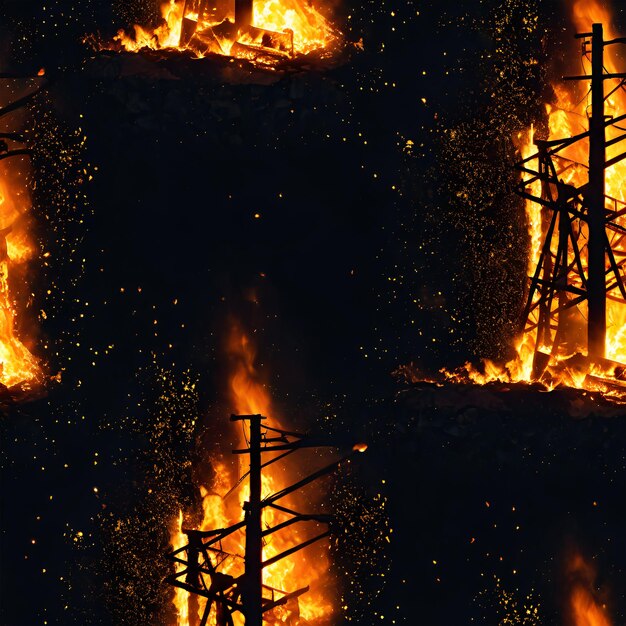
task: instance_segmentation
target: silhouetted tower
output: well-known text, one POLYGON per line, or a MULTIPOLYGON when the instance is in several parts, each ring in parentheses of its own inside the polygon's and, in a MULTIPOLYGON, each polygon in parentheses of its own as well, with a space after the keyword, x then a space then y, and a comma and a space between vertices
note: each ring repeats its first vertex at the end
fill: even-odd
POLYGON ((588 242, 588 271, 587 286, 588 308, 588 356, 595 358, 604 358, 606 341, 606 276, 605 272, 607 239, 605 228, 605 175, 606 161, 604 99, 604 75, 603 64, 604 52, 603 29, 602 24, 593 24, 592 40, 591 113, 589 124, 589 180, 586 195, 589 237, 588 242))
POLYGON ((591 75, 565 77, 565 80, 591 81, 591 112, 587 131, 573 137, 551 140, 534 140, 538 151, 520 163, 518 169, 529 176, 519 186, 517 193, 541 206, 543 238, 539 258, 530 279, 530 286, 521 322, 521 332, 536 332, 534 377, 539 379, 551 357, 571 351, 567 338, 574 334, 568 329, 576 307, 587 300, 587 355, 594 362, 602 361, 606 356, 607 297, 626 303, 623 271, 625 259, 616 260, 616 252, 626 240, 626 228, 621 219, 626 213, 626 203, 606 195, 606 170, 626 158, 626 152, 607 160, 606 149, 626 139, 626 132, 607 141, 607 128, 623 130, 618 124, 626 119, 626 115, 610 118, 605 115, 605 80, 619 80, 618 88, 623 88, 626 73, 607 73, 604 68, 604 47, 626 42, 626 38, 604 41, 602 24, 593 24, 592 32, 577 34, 576 38, 583 39, 583 54, 591 40, 591 75), (567 170, 575 165, 563 154, 576 143, 588 139, 588 180, 581 185, 564 182, 567 170), (538 181, 542 187, 539 194, 532 188, 538 181), (530 165, 535 159, 537 164, 536 170, 530 165), (586 261, 582 253, 586 246, 586 261))
POLYGON ((262 626, 264 614, 297 598, 308 591, 308 586, 289 592, 266 586, 262 579, 263 570, 302 549, 330 535, 331 516, 323 514, 303 514, 279 504, 279 500, 330 473, 356 452, 364 452, 366 445, 355 446, 340 458, 276 493, 262 497, 262 475, 264 468, 303 448, 340 447, 336 443, 264 425, 266 418, 258 415, 231 415, 231 421, 248 423, 248 448, 233 451, 234 455, 249 455, 249 471, 243 476, 249 479, 249 500, 243 504, 244 513, 243 520, 227 528, 205 531, 181 529, 188 538, 188 544, 168 554, 168 558, 184 568, 167 578, 167 582, 189 592, 189 622, 191 626, 206 626, 212 607, 215 607, 216 626, 233 626, 233 613, 238 611, 243 614, 246 626, 262 626), (262 551, 264 539, 299 522, 314 522, 326 526, 321 532, 265 560, 262 551), (222 550, 222 541, 233 533, 244 530, 245 534, 244 572, 237 577, 221 571, 221 564, 234 556, 222 550), (285 515, 287 519, 268 528, 263 528, 262 514, 265 507, 271 507, 285 515), (206 598, 206 606, 198 620, 199 596, 206 598), (279 453, 269 460, 263 461, 263 453, 279 453))

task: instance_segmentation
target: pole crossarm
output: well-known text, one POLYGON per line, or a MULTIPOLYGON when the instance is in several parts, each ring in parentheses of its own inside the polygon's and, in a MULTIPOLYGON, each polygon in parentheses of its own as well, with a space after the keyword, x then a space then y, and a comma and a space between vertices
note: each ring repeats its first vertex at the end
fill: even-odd
POLYGON ((244 615, 245 626, 262 626, 264 614, 297 599, 309 590, 308 586, 289 592, 274 588, 262 583, 262 572, 267 568, 331 535, 332 515, 318 513, 302 513, 276 502, 331 472, 355 453, 366 450, 365 444, 354 445, 349 453, 275 493, 261 497, 262 471, 269 465, 300 449, 315 447, 329 447, 340 448, 344 445, 326 438, 316 437, 265 425, 266 416, 255 415, 231 415, 230 421, 247 423, 249 447, 245 449, 232 450, 234 454, 250 456, 250 470, 243 475, 249 480, 249 498, 243 505, 243 519, 229 527, 210 530, 181 529, 188 539, 187 544, 168 553, 165 557, 176 565, 177 571, 166 578, 166 582, 189 593, 190 626, 207 626, 210 614, 216 616, 215 626, 234 626, 233 614, 238 611, 244 615), (323 525, 322 532, 304 539, 268 558, 264 558, 263 550, 266 540, 274 534, 302 523, 323 525), (270 526, 263 521, 262 513, 270 507, 288 517, 270 526), (232 563, 234 558, 244 562, 243 573, 232 575, 222 570, 225 563, 232 563), (230 538, 238 531, 245 533, 245 555, 237 554, 239 543, 229 544, 230 538), (193 621, 199 613, 196 595, 207 600, 199 621, 193 621), (262 462, 263 452, 279 452, 275 458, 262 462), (228 552, 228 545, 235 546, 235 552, 228 552))

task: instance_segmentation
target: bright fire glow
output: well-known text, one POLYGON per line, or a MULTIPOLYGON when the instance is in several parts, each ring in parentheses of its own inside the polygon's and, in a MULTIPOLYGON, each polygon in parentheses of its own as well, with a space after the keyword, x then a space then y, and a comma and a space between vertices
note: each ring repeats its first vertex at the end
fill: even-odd
POLYGON ((594 569, 579 553, 571 558, 567 572, 570 583, 570 591, 568 601, 568 626, 613 626, 611 621, 607 614, 606 608, 598 599, 594 586, 596 574, 594 569))
MULTIPOLYGON (((170 48, 179 49, 191 49, 199 58, 210 52, 253 59, 264 45, 262 32, 234 29, 234 2, 225 7, 225 2, 218 0, 199 17, 198 10, 191 1, 186 6, 184 0, 169 0, 161 6, 162 21, 155 29, 134 24, 132 32, 120 30, 114 38, 116 44, 125 50, 135 52, 143 48, 158 49, 170 48), (181 41, 181 35, 190 26, 195 34, 189 41, 181 41), (235 42, 244 45, 234 46, 235 42)), ((293 51, 283 46, 280 54, 287 56, 293 53, 302 54, 329 47, 338 38, 338 33, 312 2, 305 0, 255 0, 252 22, 254 28, 280 35, 293 36, 293 51)))
MULTIPOLYGON (((320 541, 312 548, 299 551, 264 569, 262 582, 271 587, 287 592, 310 585, 310 591, 283 606, 278 607, 264 617, 264 621, 277 624, 288 623, 297 626, 302 618, 308 624, 324 624, 333 611, 332 602, 325 586, 328 582, 328 568, 327 543, 320 541)), ((230 394, 233 408, 237 414, 261 414, 269 418, 264 424, 276 428, 282 427, 272 416, 275 411, 268 391, 255 364, 255 350, 247 334, 236 325, 231 328, 227 349, 232 365, 230 380, 230 394)), ((200 529, 205 530, 227 527, 242 520, 242 506, 249 496, 249 487, 247 482, 227 497, 237 480, 226 463, 213 460, 212 465, 215 475, 211 485, 201 485, 203 519, 200 529)), ((263 548, 263 560, 267 559, 319 533, 319 529, 309 524, 297 524, 270 535, 263 548)), ((301 477, 281 461, 264 468, 262 478, 262 499, 294 483, 301 477)), ((222 573, 238 576, 244 572, 245 533, 239 530, 222 541, 222 549, 237 556, 228 558, 219 568, 222 573)), ((177 626, 189 626, 189 593, 176 590, 174 601, 178 616, 177 626)), ((266 506, 263 511, 263 528, 274 526, 289 518, 279 511, 266 506)), ((292 509, 309 510, 311 505, 295 493, 280 500, 281 505, 292 509)), ((183 518, 181 513, 171 534, 171 542, 174 550, 187 544, 186 537, 181 531, 183 518)), ((207 624, 215 626, 216 619, 214 604, 207 624)), ((243 626, 243 615, 234 613, 235 626, 243 626)), ((238 447, 244 448, 248 445, 242 432, 238 447)), ((204 599, 199 599, 200 615, 205 607, 204 599)), ((240 476, 249 469, 243 465, 238 468, 240 476)), ((268 460, 272 455, 265 455, 263 460, 268 460)))
MULTIPOLYGON (((545 381, 551 388, 559 384, 580 388, 597 389, 619 394, 616 390, 602 385, 612 376, 613 368, 609 363, 604 366, 578 363, 574 366, 563 364, 565 360, 577 353, 586 354, 586 330, 587 304, 582 301, 568 318, 567 335, 556 353, 542 343, 537 344, 537 329, 524 333, 516 346, 517 357, 504 365, 485 361, 480 372, 469 363, 455 372, 443 371, 447 378, 455 381, 468 380, 481 384, 497 381, 504 382, 533 381, 533 361, 536 349, 550 356, 545 381)), ((590 106, 589 82, 584 81, 563 83, 560 79, 553 86, 556 96, 556 104, 547 106, 550 140, 567 138, 587 131, 590 106)), ((626 363, 626 304, 618 297, 607 297, 607 336, 606 355, 609 360, 626 363)), ((611 13, 597 0, 575 0, 569 5, 576 32, 590 32, 593 23, 603 23, 605 41, 619 36, 611 29, 611 13)), ((556 165, 563 167, 558 176, 563 182, 579 187, 587 183, 589 142, 586 138, 573 144, 558 153, 564 158, 556 165)), ((547 223, 547 209, 542 210, 537 203, 526 200, 526 213, 530 239, 530 251, 528 261, 528 275, 532 275, 538 263, 547 223)), ((626 206, 626 161, 622 160, 606 170, 606 209, 623 210, 626 206)), ((617 116, 626 112, 626 89, 616 89, 605 102, 607 115, 617 116)), ((619 60, 619 46, 605 46, 604 63, 607 72, 624 71, 623 60, 619 60)), ((532 127, 517 138, 522 158, 526 159, 538 151, 533 142, 534 131, 532 127)), ((587 272, 587 225, 583 222, 575 222, 572 227, 579 230, 583 271, 587 272)), ((619 263, 626 252, 626 238, 607 231, 611 245, 619 263)), ((607 160, 623 152, 623 142, 607 147, 607 160)), ((541 181, 535 181, 529 190, 534 196, 541 196, 541 181)), ((585 288, 576 274, 570 274, 569 281, 573 287, 585 288)), ((607 141, 623 133, 608 126, 607 141)), ((554 235, 551 242, 551 252, 556 255, 558 238, 554 235)), ((534 326, 538 320, 537 307, 528 321, 534 326)), ((621 227, 626 226, 626 219, 623 215, 615 220, 621 227)), ((614 87, 614 81, 606 81, 605 94, 614 87)), ((591 71, 588 57, 584 63, 586 74, 591 71)), ((555 297, 552 306, 553 311, 562 303, 555 297)), ((530 169, 537 169, 537 160, 528 163, 530 169)), ((574 257, 570 249, 568 261, 573 265, 574 257)))
POLYGON ((12 272, 20 266, 24 266, 35 253, 35 248, 29 236, 27 228, 28 224, 27 213, 30 207, 30 202, 27 194, 15 173, 2 163, 0 167, 0 383, 8 387, 23 383, 31 383, 36 381, 42 372, 37 361, 16 333, 17 312, 11 284, 12 272))

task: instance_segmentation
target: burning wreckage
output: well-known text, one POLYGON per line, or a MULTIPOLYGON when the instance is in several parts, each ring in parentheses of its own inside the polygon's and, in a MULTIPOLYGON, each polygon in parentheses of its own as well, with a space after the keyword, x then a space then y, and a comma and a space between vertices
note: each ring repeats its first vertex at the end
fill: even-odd
MULTIPOLYGON (((626 152, 622 151, 626 134, 622 125, 626 119, 626 68, 619 68, 620 55, 612 50, 626 45, 626 38, 606 31, 602 23, 594 22, 591 30, 575 35, 582 42, 582 62, 590 65, 589 74, 563 77, 566 85, 590 81, 590 105, 576 88, 566 88, 561 83, 554 85, 558 101, 556 106, 548 105, 548 136, 543 138, 532 127, 526 136, 519 136, 522 159, 516 166, 522 177, 516 191, 525 201, 531 248, 528 263, 528 289, 519 324, 519 337, 515 358, 503 365, 487 360, 477 367, 471 363, 452 371, 443 368, 437 377, 426 377, 408 367, 400 370, 412 382, 422 381, 464 383, 538 383, 546 389, 562 386, 578 390, 599 391, 618 402, 626 396, 626 290, 624 272, 626 265, 626 152)), ((581 28, 599 17, 609 24, 610 18, 596 5, 593 15, 575 14, 581 28)))
MULTIPOLYGON (((575 110, 580 94, 556 86, 559 106, 548 109, 549 136, 541 138, 532 130, 520 140, 523 159, 517 166, 523 177, 517 191, 525 200, 531 240, 528 289, 520 326, 521 338, 515 359, 504 366, 488 362, 479 370, 470 365, 453 372, 443 371, 441 381, 480 383, 539 383, 543 389, 569 388, 598 391, 620 403, 626 394, 626 287, 624 272, 626 265, 626 153, 619 150, 626 135, 622 124, 626 118, 626 75, 605 51, 626 44, 626 38, 605 33, 602 23, 594 22, 591 30, 581 29, 582 56, 591 63, 589 75, 568 77, 568 81, 591 81, 591 105, 583 113, 589 126, 582 129, 563 112, 575 110), (616 81, 607 95, 606 82, 616 81)), ((233 378, 237 414, 230 420, 243 428, 244 447, 233 452, 250 460, 240 466, 236 482, 219 463, 213 463, 214 483, 193 485, 202 498, 203 519, 197 523, 181 510, 171 534, 172 551, 167 555, 175 570, 166 580, 173 588, 178 626, 260 626, 263 622, 292 624, 323 623, 333 611, 332 602, 317 590, 307 603, 308 577, 323 580, 329 567, 322 557, 316 568, 299 550, 328 538, 331 515, 299 512, 302 502, 295 497, 299 489, 329 473, 356 452, 363 452, 367 446, 358 443, 348 454, 304 478, 286 477, 270 467, 299 450, 326 444, 287 429, 263 416, 271 412, 264 390, 251 381, 236 390, 239 371, 233 378), (308 523, 325 526, 322 531, 295 533, 277 541, 281 531, 308 523)), ((298 0, 235 0, 234 7, 202 0, 169 1, 162 7, 163 22, 154 29, 135 26, 132 35, 120 30, 113 44, 101 44, 105 48, 135 52, 146 48, 188 50, 198 57, 209 55, 231 56, 270 66, 301 54, 327 50, 339 35, 315 8, 298 0)), ((582 592, 580 625, 585 624, 586 604, 594 606, 593 626, 607 624, 603 611, 582 592)), ((10 225, 0 233, 5 239, 3 265, 11 256, 10 225)), ((242 372, 254 372, 253 357, 244 349, 242 372)), ((0 160, 17 154, 0 146, 0 160)), ((242 336, 234 343, 248 345, 242 336)))
POLYGON ((235 0, 234 4, 226 1, 214 2, 207 0, 170 0, 161 7, 162 22, 153 29, 135 25, 130 33, 121 29, 110 43, 88 38, 96 49, 126 50, 132 52, 145 48, 156 50, 167 49, 183 51, 187 50, 199 58, 209 55, 220 55, 244 59, 266 66, 272 66, 300 55, 307 55, 314 52, 323 56, 339 41, 340 35, 327 19, 311 4, 302 0, 235 0))

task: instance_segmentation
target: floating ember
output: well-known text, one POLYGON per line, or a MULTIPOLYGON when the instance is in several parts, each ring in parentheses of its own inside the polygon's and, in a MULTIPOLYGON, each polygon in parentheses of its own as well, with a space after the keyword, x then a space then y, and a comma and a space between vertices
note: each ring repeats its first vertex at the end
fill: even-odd
POLYGON ((339 34, 325 17, 312 3, 300 0, 237 0, 233 3, 222 0, 210 3, 206 0, 170 0, 161 6, 162 22, 153 28, 134 25, 132 33, 120 29, 111 44, 98 43, 100 48, 120 48, 127 51, 135 52, 144 48, 190 50, 198 57, 215 54, 244 58, 266 64, 273 64, 280 60, 329 48, 338 38, 339 34))

